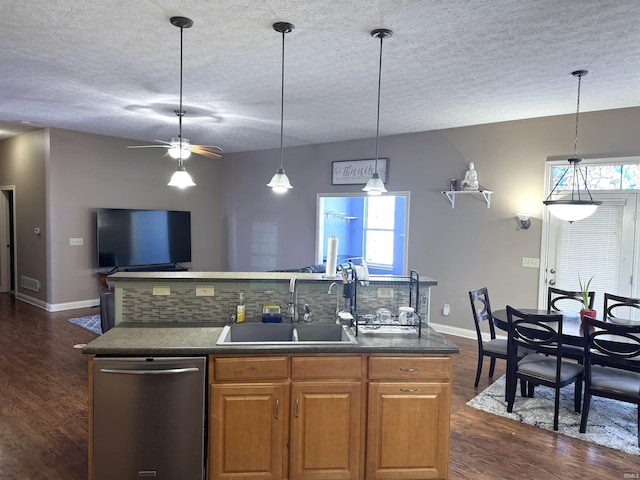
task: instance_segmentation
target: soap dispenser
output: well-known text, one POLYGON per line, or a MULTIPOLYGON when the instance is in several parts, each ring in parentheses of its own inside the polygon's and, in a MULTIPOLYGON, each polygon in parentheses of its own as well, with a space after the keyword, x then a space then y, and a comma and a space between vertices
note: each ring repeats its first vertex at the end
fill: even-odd
POLYGON ((239 323, 243 323, 245 320, 245 309, 244 292, 241 291, 239 294, 239 298, 238 303, 236 309, 236 322, 239 323))

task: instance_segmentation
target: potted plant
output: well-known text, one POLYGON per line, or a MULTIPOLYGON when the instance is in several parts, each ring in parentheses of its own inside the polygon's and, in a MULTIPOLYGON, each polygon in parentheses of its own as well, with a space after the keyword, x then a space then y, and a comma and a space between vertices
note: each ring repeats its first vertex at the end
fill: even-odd
POLYGON ((580 318, 582 323, 585 315, 589 316, 596 319, 597 311, 589 308, 589 289, 593 276, 587 281, 583 283, 579 275, 578 274, 583 307, 580 311, 580 318))

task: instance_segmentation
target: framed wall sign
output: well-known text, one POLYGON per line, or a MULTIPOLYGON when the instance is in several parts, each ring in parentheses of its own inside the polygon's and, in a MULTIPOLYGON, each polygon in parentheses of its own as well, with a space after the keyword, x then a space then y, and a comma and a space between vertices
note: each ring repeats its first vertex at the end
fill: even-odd
MULTIPOLYGON (((363 159, 357 160, 332 161, 332 185, 347 185, 366 184, 376 170, 376 163, 375 159, 363 159)), ((377 165, 377 171, 382 182, 386 184, 388 175, 388 158, 378 158, 377 165)))

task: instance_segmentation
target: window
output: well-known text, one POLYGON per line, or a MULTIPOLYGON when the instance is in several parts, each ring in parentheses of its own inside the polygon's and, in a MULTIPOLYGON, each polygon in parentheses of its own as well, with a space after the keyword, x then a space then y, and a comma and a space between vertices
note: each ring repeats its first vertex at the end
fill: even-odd
POLYGON ((381 196, 377 197, 366 197, 365 202, 364 255, 367 264, 389 268, 393 268, 393 252, 395 221, 395 209, 396 197, 392 196, 381 196))
MULTIPOLYGON (((640 159, 636 158, 631 158, 621 162, 591 163, 585 160, 578 166, 585 174, 587 186, 591 191, 605 190, 609 191, 614 190, 640 190, 640 159)), ((564 173, 568 170, 567 174, 558 185, 558 190, 570 190, 573 184, 573 172, 567 164, 552 166, 551 177, 551 184, 550 188, 558 182, 564 173)), ((579 184, 583 189, 583 178, 578 178, 579 184)))
POLYGON ((406 261, 409 197, 409 192, 397 192, 374 197, 356 193, 344 195, 319 194, 317 205, 317 228, 316 263, 325 263, 328 241, 332 235, 338 238, 338 264, 352 261, 357 265, 364 258, 373 274, 384 274, 405 275, 408 270, 406 261))

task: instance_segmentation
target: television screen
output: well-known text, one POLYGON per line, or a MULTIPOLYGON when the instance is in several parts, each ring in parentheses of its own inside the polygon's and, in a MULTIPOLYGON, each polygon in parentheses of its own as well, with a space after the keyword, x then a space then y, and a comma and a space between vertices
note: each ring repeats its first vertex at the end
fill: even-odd
POLYGON ((96 215, 98 262, 100 268, 111 267, 117 267, 121 268, 134 266, 172 264, 191 261, 191 241, 190 212, 185 211, 114 209, 99 208, 96 215))

